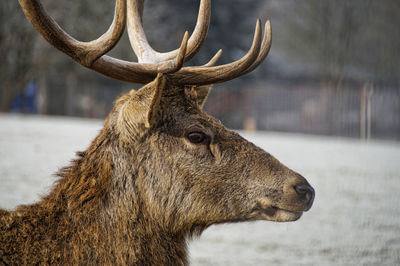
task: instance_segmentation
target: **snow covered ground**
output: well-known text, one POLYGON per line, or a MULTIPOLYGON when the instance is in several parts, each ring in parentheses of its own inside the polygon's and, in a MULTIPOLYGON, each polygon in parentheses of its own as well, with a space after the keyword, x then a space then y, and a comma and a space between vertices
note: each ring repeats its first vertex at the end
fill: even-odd
MULTIPOLYGON (((400 265, 400 143, 373 141, 367 144, 356 140, 262 132, 251 134, 244 134, 247 138, 271 153, 286 165, 304 175, 314 187, 316 191, 316 198, 313 208, 298 221, 290 223, 256 222, 213 226, 205 231, 200 238, 190 241, 191 265, 396 265, 400 265)), ((75 151, 84 150, 102 126, 102 122, 97 120, 52 117, 4 115, 0 116, 0 207, 11 209, 20 204, 31 203, 38 199, 38 195, 46 193, 54 180, 53 173, 74 158, 75 151)))

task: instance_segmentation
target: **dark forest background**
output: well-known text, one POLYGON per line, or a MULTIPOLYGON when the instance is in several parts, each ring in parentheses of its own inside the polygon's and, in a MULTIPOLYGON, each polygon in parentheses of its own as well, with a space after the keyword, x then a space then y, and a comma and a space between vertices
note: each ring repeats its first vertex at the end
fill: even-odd
MULTIPOLYGON (((400 1, 394 0, 214 0, 208 38, 198 55, 187 64, 202 65, 222 47, 223 53, 220 63, 226 63, 238 59, 246 53, 251 43, 256 18, 269 19, 272 25, 273 41, 271 52, 265 62, 255 71, 233 81, 215 85, 206 107, 207 112, 221 119, 228 127, 252 130, 270 130, 356 137, 366 139, 373 138, 400 139, 400 1)), ((114 100, 123 92, 139 86, 110 79, 79 65, 44 41, 26 19, 16 0, 2 0, 0 6, 0 111, 105 118, 114 100)), ((147 35, 152 45, 160 51, 175 49, 179 44, 185 30, 193 30, 196 20, 199 0, 172 0, 164 1, 146 0, 144 23, 147 35)), ((47 11, 69 34, 80 40, 86 41, 94 39, 106 31, 113 17, 114 1, 79 0, 63 1, 41 0, 47 11)), ((126 34, 109 54, 122 59, 136 60, 126 34)))

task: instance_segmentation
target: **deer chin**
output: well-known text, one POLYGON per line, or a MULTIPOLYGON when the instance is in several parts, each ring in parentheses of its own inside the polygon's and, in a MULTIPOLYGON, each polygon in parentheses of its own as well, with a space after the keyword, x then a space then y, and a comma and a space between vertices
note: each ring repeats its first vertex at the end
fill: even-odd
POLYGON ((271 203, 268 199, 263 198, 258 200, 255 206, 252 210, 250 214, 250 220, 265 220, 279 222, 283 222, 296 221, 302 216, 303 212, 302 210, 289 210, 281 208, 271 203))
POLYGON ((278 208, 278 207, 272 206, 265 209, 261 209, 257 210, 256 219, 259 220, 265 220, 279 222, 284 222, 295 221, 299 219, 302 215, 303 211, 292 211, 281 209, 278 208))

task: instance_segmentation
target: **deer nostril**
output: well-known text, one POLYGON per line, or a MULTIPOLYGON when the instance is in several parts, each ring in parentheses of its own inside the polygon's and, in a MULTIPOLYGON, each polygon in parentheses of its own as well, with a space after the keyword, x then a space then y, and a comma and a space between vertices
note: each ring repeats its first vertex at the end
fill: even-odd
POLYGON ((309 208, 310 208, 312 204, 314 199, 315 193, 314 189, 311 186, 304 184, 300 185, 298 185, 294 186, 294 188, 299 197, 300 197, 307 206, 309 208))

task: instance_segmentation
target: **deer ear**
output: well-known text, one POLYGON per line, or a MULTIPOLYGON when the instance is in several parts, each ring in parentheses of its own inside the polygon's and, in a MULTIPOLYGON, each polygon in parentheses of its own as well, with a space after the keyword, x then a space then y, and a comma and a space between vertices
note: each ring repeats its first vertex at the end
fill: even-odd
POLYGON ((161 95, 166 83, 166 76, 159 73, 154 81, 144 86, 137 91, 132 90, 128 95, 121 97, 122 105, 118 117, 118 123, 123 132, 125 132, 130 135, 140 132, 140 126, 144 126, 145 128, 149 128, 153 126, 157 120, 157 116, 159 112, 161 95))
POLYGON ((163 89, 164 89, 166 82, 166 76, 160 73, 159 73, 156 78, 151 84, 150 92, 146 91, 142 93, 146 95, 147 95, 149 104, 147 112, 144 123, 145 123, 146 128, 150 128, 156 121, 157 116, 158 112, 157 112, 160 107, 160 101, 163 89))
POLYGON ((205 101, 206 101, 211 90, 212 85, 206 85, 202 86, 196 87, 197 97, 197 102, 200 108, 203 108, 205 101))

